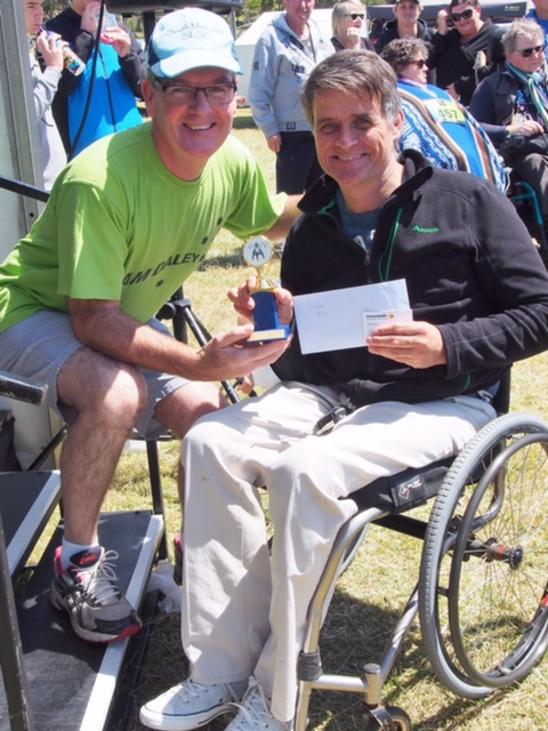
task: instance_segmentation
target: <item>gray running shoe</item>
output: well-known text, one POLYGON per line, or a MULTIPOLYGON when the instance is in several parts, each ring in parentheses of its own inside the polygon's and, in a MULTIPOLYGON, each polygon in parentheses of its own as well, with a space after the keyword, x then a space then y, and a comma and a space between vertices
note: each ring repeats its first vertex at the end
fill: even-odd
POLYGON ((74 632, 86 641, 103 643, 126 638, 140 631, 141 621, 133 608, 120 592, 116 584, 117 579, 112 562, 119 557, 113 550, 106 551, 100 546, 90 550, 82 551, 71 556, 71 563, 64 571, 61 567, 61 547, 56 548, 54 566, 55 574, 51 589, 50 600, 57 609, 66 611, 69 615, 74 632))

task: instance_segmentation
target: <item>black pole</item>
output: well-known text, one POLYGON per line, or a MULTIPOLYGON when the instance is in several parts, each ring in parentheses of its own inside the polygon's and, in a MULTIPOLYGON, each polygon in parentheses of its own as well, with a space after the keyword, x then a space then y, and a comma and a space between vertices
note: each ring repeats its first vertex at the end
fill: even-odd
POLYGON ((7 557, 5 539, 2 520, 0 515, 0 625, 3 637, 0 643, 0 662, 7 701, 8 713, 12 731, 31 731, 32 727, 31 715, 28 700, 28 690, 24 666, 24 661, 13 591, 7 557))
POLYGON ((156 19, 156 15, 154 11, 148 11, 142 13, 143 27, 144 37, 147 44, 153 31, 155 25, 156 19))

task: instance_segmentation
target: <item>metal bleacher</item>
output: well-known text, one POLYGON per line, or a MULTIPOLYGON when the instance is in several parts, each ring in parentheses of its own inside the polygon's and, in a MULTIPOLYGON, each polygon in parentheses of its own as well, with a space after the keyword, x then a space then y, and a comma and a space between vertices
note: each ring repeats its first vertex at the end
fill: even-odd
MULTIPOLYGON (((104 645, 85 643, 73 633, 67 615, 54 609, 48 600, 54 549, 61 541, 62 519, 58 524, 48 545, 40 555, 36 566, 29 571, 25 566, 60 498, 60 476, 57 470, 0 472, 0 624, 2 631, 0 650, 3 684, 0 688, 0 731, 29 731, 33 729, 43 731, 97 731, 108 728, 118 679, 131 639, 104 645)), ((149 575, 164 534, 164 516, 153 509, 100 514, 99 540, 119 553, 117 572, 121 589, 136 608, 141 607, 149 575)), ((0 395, 37 403, 43 399, 43 390, 0 372, 0 395)))

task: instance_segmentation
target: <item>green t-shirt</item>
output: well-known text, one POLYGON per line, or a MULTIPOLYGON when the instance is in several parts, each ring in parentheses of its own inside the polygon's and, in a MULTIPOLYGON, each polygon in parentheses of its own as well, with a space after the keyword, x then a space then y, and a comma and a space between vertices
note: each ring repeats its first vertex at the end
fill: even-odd
POLYGON ((154 146, 150 123, 99 141, 75 158, 61 174, 53 188, 49 202, 27 237, 21 240, 0 268, 0 332, 42 309, 68 312, 68 298, 116 300, 124 312, 141 322, 149 320, 204 259, 211 244, 222 226, 242 239, 269 229, 282 213, 285 196, 271 196, 259 167, 247 149, 231 136, 208 162, 200 178, 192 182, 183 181, 171 174, 160 161, 154 146))

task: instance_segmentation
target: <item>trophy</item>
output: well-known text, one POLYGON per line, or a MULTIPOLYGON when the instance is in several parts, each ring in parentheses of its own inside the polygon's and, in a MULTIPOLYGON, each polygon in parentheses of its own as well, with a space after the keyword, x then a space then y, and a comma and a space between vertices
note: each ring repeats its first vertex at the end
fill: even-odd
POLYGON ((276 299, 273 291, 275 287, 265 279, 261 278, 261 268, 269 262, 272 256, 272 247, 268 239, 262 235, 249 240, 243 247, 243 258, 246 264, 255 268, 257 273, 257 285, 251 295, 255 303, 253 315, 255 330, 249 338, 248 342, 261 342, 286 339, 290 335, 291 329, 289 324, 280 323, 276 299))

